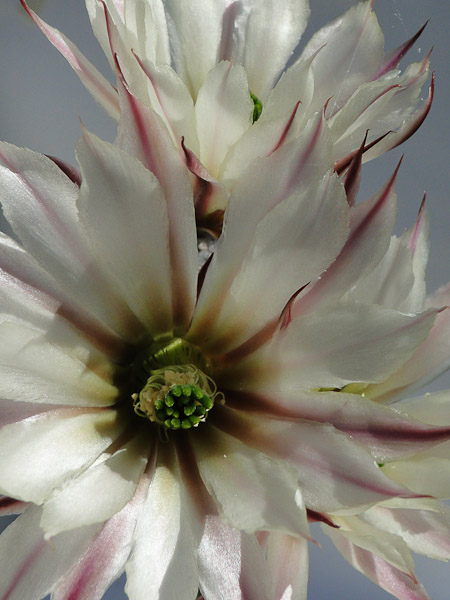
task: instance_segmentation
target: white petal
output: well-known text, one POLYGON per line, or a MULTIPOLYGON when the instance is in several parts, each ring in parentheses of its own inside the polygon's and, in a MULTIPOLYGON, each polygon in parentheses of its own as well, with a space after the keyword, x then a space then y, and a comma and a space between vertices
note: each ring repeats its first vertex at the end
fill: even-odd
POLYGON ((199 525, 192 502, 186 491, 179 471, 170 457, 156 467, 141 514, 136 526, 133 551, 126 567, 127 576, 126 593, 134 600, 156 600, 160 598, 176 598, 180 600, 192 600, 199 589, 196 554, 200 537, 199 525))
MULTIPOLYGON (((149 104, 165 123, 171 135, 175 145, 179 145, 182 137, 185 145, 195 153, 199 154, 199 146, 193 100, 182 80, 169 65, 155 65, 148 61, 137 59, 146 78, 148 99, 149 104)), ((131 85, 134 93, 136 92, 136 87, 131 85)))
POLYGON ((36 13, 26 6, 24 0, 22 3, 30 16, 47 38, 59 51, 66 59, 77 74, 82 82, 93 96, 113 119, 119 120, 120 114, 117 91, 86 58, 78 49, 75 45, 56 29, 50 26, 38 17, 36 13))
POLYGON ((243 412, 221 407, 216 407, 209 418, 214 425, 269 456, 286 461, 297 469, 302 493, 306 506, 312 510, 320 512, 351 512, 394 496, 411 497, 415 495, 387 478, 364 447, 329 425, 304 422, 288 422, 268 418, 261 415, 248 415, 243 412))
POLYGON ((248 533, 253 533, 259 530, 283 531, 291 534, 309 537, 306 513, 298 485, 298 478, 294 469, 260 452, 247 447, 243 444, 230 436, 213 428, 200 438, 193 440, 200 474, 208 490, 231 525, 248 533))
MULTIPOLYGON (((339 534, 360 548, 372 553, 381 558, 403 573, 414 578, 414 563, 410 552, 407 546, 400 536, 370 525, 367 520, 358 516, 350 517, 338 517, 333 521, 340 527, 339 534)), ((323 528, 328 535, 331 528, 323 528)))
POLYGON ((68 534, 62 534, 49 542, 44 540, 42 531, 39 526, 39 521, 41 510, 33 506, 28 509, 1 534, 0 541, 0 559, 2 566, 2 577, 0 581, 0 598, 10 600, 40 600, 50 592, 58 581, 81 557, 90 543, 99 526, 84 527, 68 534))
POLYGON ((332 539, 338 549, 350 564, 377 584, 400 600, 430 600, 425 590, 421 584, 414 581, 410 576, 406 575, 391 565, 383 559, 367 550, 361 548, 354 544, 349 540, 340 535, 338 531, 328 528, 326 532, 332 539))
POLYGON ((406 509, 392 509, 382 506, 375 506, 362 514, 361 518, 368 523, 381 530, 401 537, 412 551, 439 560, 450 560, 450 510, 445 504, 440 503, 437 508, 439 512, 423 510, 406 509))
POLYGON ((229 600, 272 600, 270 593, 271 584, 268 574, 267 567, 262 550, 255 537, 231 528, 226 525, 216 516, 207 516, 202 537, 198 552, 200 587, 201 591, 206 598, 221 598, 229 600))
MULTIPOLYGON (((242 381, 237 383, 237 389, 231 390, 229 378, 222 379, 216 378, 217 385, 225 394, 227 405, 256 415, 263 414, 279 419, 292 420, 306 420, 331 424, 368 448, 379 464, 414 455, 425 449, 431 448, 430 452, 435 452, 436 444, 445 445, 450 436, 450 428, 445 425, 445 419, 435 425, 430 426, 403 413, 399 412, 402 408, 401 402, 392 407, 387 407, 367 399, 364 395, 330 391, 312 392, 299 391, 295 378, 292 382, 288 377, 283 377, 281 381, 268 382, 265 384, 257 383, 249 390, 243 390, 242 381)), ((448 420, 448 404, 445 408, 448 420)), ((401 461, 400 466, 409 461, 401 461)))
POLYGON ((53 489, 85 469, 122 432, 127 423, 115 410, 100 410, 96 409, 86 412, 74 409, 56 409, 50 412, 38 415, 4 427, 0 432, 0 488, 3 493, 39 504, 43 502, 53 489))
POLYGON ((53 492, 50 498, 44 503, 41 526, 48 538, 64 531, 106 520, 112 517, 122 509, 131 499, 147 462, 148 445, 140 435, 111 456, 106 455, 101 462, 97 462, 78 477, 69 481, 57 490, 53 492))
POLYGON ((80 220, 88 235, 93 252, 97 259, 112 275, 115 285, 139 319, 154 334, 170 331, 172 327, 172 307, 169 244, 169 228, 166 204, 157 179, 136 160, 113 146, 84 132, 77 151, 83 178, 78 204, 80 212, 80 220))
POLYGON ((340 254, 309 292, 297 299, 292 306, 291 315, 294 317, 328 304, 341 298, 359 279, 372 271, 382 258, 388 249, 390 236, 395 223, 397 208, 396 196, 393 189, 398 167, 392 177, 377 193, 368 200, 353 207, 350 213, 350 233, 347 241, 340 254))
POLYGON ((179 2, 179 0, 165 0, 164 5, 167 21, 173 60, 176 70, 189 88, 194 99, 195 98, 208 73, 214 66, 216 62, 220 42, 222 27, 222 19, 226 5, 230 4, 229 0, 217 2, 204 2, 204 0, 191 0, 187 2, 179 2))
POLYGON ((314 389, 328 387, 340 387, 353 382, 371 382, 382 381, 410 358, 414 351, 426 338, 436 317, 436 313, 427 311, 411 316, 375 305, 366 305, 349 302, 341 302, 290 322, 289 326, 280 332, 268 343, 239 363, 228 368, 229 375, 234 379, 241 378, 243 385, 259 385, 265 382, 274 384, 277 379, 282 380, 286 375, 300 389, 314 389))
POLYGON ((218 242, 204 282, 189 335, 198 341, 203 337, 210 337, 209 333, 236 274, 240 269, 250 247, 254 236, 260 223, 276 206, 294 195, 298 197, 319 182, 329 170, 331 157, 331 146, 327 130, 319 114, 305 126, 304 135, 281 147, 268 157, 256 159, 241 176, 227 205, 222 236, 218 242))
POLYGON ((75 335, 64 335, 69 329, 62 323, 55 322, 48 335, 54 339, 55 344, 37 331, 12 322, 1 322, 0 327, 0 396, 5 399, 48 404, 62 404, 80 406, 108 406, 115 403, 117 396, 117 388, 108 382, 108 374, 103 378, 101 361, 98 365, 99 373, 95 373, 96 368, 94 356, 90 367, 86 365, 90 362, 89 351, 75 335), (67 351, 63 348, 67 344, 67 351))
MULTIPOLYGON (((428 77, 428 57, 421 63, 410 65, 403 75, 394 71, 377 80, 366 83, 360 86, 342 108, 328 121, 334 142, 334 155, 337 161, 358 148, 366 132, 369 130, 368 143, 388 133, 400 130, 405 123, 410 121, 412 114, 417 106, 421 90, 428 77)), ((389 133, 387 141, 393 136, 389 133)), ((373 148, 376 153, 377 144, 373 148)), ((363 160, 366 160, 365 154, 363 160)))
POLYGON ((205 166, 213 176, 217 176, 221 163, 232 146, 245 132, 252 125, 253 104, 248 89, 248 84, 245 70, 240 66, 227 61, 223 61, 211 70, 199 91, 195 107, 198 137, 200 146, 200 159, 205 166))
MULTIPOLYGON (((81 306, 121 335, 127 336, 133 332, 133 318, 111 284, 97 267, 87 249, 87 240, 79 225, 76 205, 79 189, 52 160, 33 152, 2 143, 0 147, 0 196, 5 215, 23 246, 34 258, 58 283, 64 293, 62 299, 70 298, 68 311, 69 315, 74 306, 81 306)), ((70 314, 75 321, 77 315, 70 314)))
POLYGON ((243 64, 248 76, 250 89, 257 97, 264 100, 291 56, 299 41, 306 27, 310 11, 308 0, 287 0, 281 3, 277 0, 263 0, 242 3, 252 6, 244 27, 238 27, 237 39, 233 48, 233 54, 238 62, 243 64))
POLYGON ((268 566, 272 575, 273 583, 273 596, 274 600, 306 600, 307 596, 308 570, 308 550, 307 541, 302 538, 296 538, 280 533, 271 533, 268 538, 267 546, 268 558, 268 566))
MULTIPOLYGON (((358 281, 357 285, 351 289, 349 295, 351 299, 360 302, 378 304, 385 307, 399 310, 411 291, 415 280, 412 263, 412 254, 404 237, 398 238, 392 235, 390 245, 384 257, 373 271, 366 277, 358 281)), ((421 310, 423 303, 417 310, 421 310)), ((404 312, 415 312, 412 310, 404 312)))
POLYGON ((361 83, 372 80, 377 73, 384 57, 383 47, 384 39, 375 15, 371 9, 373 2, 369 0, 356 5, 343 15, 317 32, 307 45, 300 59, 307 59, 320 50, 313 62, 313 66, 315 86, 314 103, 316 110, 320 110, 328 99, 331 98, 327 111, 330 115, 342 106, 361 83))
POLYGON ((319 185, 298 196, 294 195, 279 204, 259 223, 250 247, 239 271, 235 276, 216 321, 208 333, 213 338, 207 347, 210 351, 222 353, 244 342, 272 320, 278 321, 289 298, 302 287, 314 280, 332 263, 346 241, 348 232, 348 206, 342 185, 334 173, 325 175, 319 185), (334 225, 327 235, 322 235, 332 221, 334 225), (264 296, 264 302, 258 302, 264 296))
POLYGON ((445 371, 450 366, 450 309, 447 308, 438 314, 434 324, 426 339, 415 351, 411 357, 402 367, 383 382, 369 386, 365 391, 368 396, 379 401, 392 401, 397 398, 404 396, 406 391, 410 392, 423 386, 445 371))
POLYGON ((157 177, 163 191, 166 202, 169 221, 169 235, 173 310, 175 323, 181 330, 186 328, 191 319, 197 291, 197 252, 195 216, 192 189, 187 169, 179 152, 172 142, 165 126, 156 113, 144 105, 128 91, 122 83, 120 90, 122 114, 116 145, 138 159, 157 177))

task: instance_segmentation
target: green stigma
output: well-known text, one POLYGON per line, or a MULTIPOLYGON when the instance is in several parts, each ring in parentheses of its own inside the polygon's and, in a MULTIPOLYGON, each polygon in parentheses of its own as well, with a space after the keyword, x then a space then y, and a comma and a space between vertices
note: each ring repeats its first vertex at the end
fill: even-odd
POLYGON ((183 340, 177 338, 164 343, 154 344, 136 360, 133 366, 135 384, 142 390, 132 395, 134 411, 138 415, 151 421, 167 430, 185 430, 197 427, 206 420, 209 412, 214 406, 215 401, 223 402, 223 394, 217 391, 215 383, 204 371, 209 366, 198 350, 183 340))
POLYGON ((263 108, 262 102, 250 91, 250 95, 252 100, 254 104, 253 117, 253 123, 257 121, 261 115, 263 108))

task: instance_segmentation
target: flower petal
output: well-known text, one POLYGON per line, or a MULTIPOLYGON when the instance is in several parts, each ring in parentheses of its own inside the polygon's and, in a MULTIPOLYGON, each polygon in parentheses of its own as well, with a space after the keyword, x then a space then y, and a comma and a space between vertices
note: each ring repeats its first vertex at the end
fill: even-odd
POLYGON ((135 600, 156 600, 162 597, 184 600, 193 600, 198 590, 198 571, 196 554, 201 534, 197 515, 184 486, 181 475, 173 457, 167 452, 156 467, 141 514, 137 522, 132 554, 126 568, 127 575, 126 594, 135 600))
POLYGON ((132 538, 148 485, 148 475, 142 477, 137 491, 132 500, 119 512, 103 525, 101 529, 95 536, 83 556, 57 585, 53 592, 53 600, 100 600, 110 585, 120 574, 131 551, 132 543, 132 538))
POLYGON ((111 273, 116 287, 139 319, 153 334, 161 333, 172 330, 172 305, 169 244, 169 227, 166 203, 157 180, 140 162, 111 145, 85 132, 77 148, 83 179, 78 203, 81 223, 87 233, 93 253, 99 263, 111 273))
POLYGON ((56 322, 50 329, 49 335, 56 343, 52 343, 37 331, 15 323, 5 321, 0 324, 0 395, 3 399, 44 404, 59 404, 81 406, 108 406, 116 402, 117 390, 108 380, 108 375, 103 377, 101 361, 95 366, 95 356, 90 364, 89 352, 63 323, 56 322), (98 366, 98 374, 94 372, 98 366), (65 343, 68 347, 65 352, 65 343))
POLYGON ((302 538, 295 538, 282 533, 275 532, 269 535, 267 544, 268 564, 269 569, 272 575, 273 583, 273 596, 274 600, 306 600, 307 596, 308 570, 308 550, 307 541, 302 538))
POLYGON ((359 571, 365 575, 375 583, 400 600, 430 600, 425 590, 421 584, 414 581, 410 576, 406 575, 394 567, 382 558, 373 553, 354 544, 335 530, 328 528, 326 532, 331 538, 333 542, 347 561, 359 571))
POLYGON ((362 513, 360 518, 379 530, 401 537, 412 551, 439 560, 450 560, 450 510, 444 503, 439 503, 436 508, 439 512, 406 508, 393 509, 382 506, 375 506, 362 513))
POLYGON ((235 57, 237 62, 244 65, 247 74, 251 91, 260 99, 264 100, 295 49, 306 27, 310 12, 308 0, 287 0, 281 3, 277 0, 264 0, 257 2, 246 0, 240 4, 244 7, 235 22, 234 41, 230 55, 222 58, 235 57), (277 27, 272 26, 276 21, 277 27))
POLYGON ((241 269, 259 225, 266 215, 285 200, 305 193, 326 175, 329 169, 331 149, 330 142, 326 127, 320 114, 308 123, 304 130, 304 135, 282 146, 268 157, 255 160, 241 176, 234 190, 227 207, 222 235, 218 242, 204 282, 189 335, 198 342, 205 336, 210 337, 210 330, 216 320, 223 302, 236 274, 241 269))
POLYGON ((372 79, 376 76, 384 57, 384 38, 376 17, 372 10, 373 0, 360 3, 353 7, 346 13, 317 32, 306 46, 299 60, 307 59, 319 50, 313 62, 315 89, 314 100, 315 110, 320 110, 327 100, 331 98, 327 111, 330 115, 334 113, 346 102, 353 92, 360 84, 372 79))
POLYGON ((118 121, 120 117, 120 112, 117 91, 86 58, 78 49, 75 45, 56 29, 50 26, 46 23, 33 11, 29 8, 24 0, 20 0, 22 5, 34 22, 52 44, 66 59, 79 77, 82 82, 92 95, 112 118, 118 121))
POLYGON ((391 497, 415 497, 416 495, 386 478, 369 453, 363 447, 329 425, 303 422, 286 422, 268 418, 262 415, 254 416, 228 408, 216 406, 209 418, 215 426, 239 439, 248 445, 272 457, 284 460, 293 465, 298 471, 301 490, 307 508, 319 512, 351 512, 391 497))
POLYGON ((31 506, 4 531, 0 538, 0 558, 2 566, 2 577, 0 581, 0 599, 5 600, 40 600, 50 592, 58 581, 82 556, 98 529, 98 525, 80 528, 68 534, 62 534, 56 537, 50 543, 44 540, 42 531, 39 526, 40 508, 31 506))
POLYGON ((254 235, 251 245, 239 271, 235 276, 215 323, 210 325, 209 335, 213 338, 206 346, 211 353, 222 353, 243 343, 273 320, 278 321, 289 298, 312 280, 316 280, 339 253, 347 238, 348 206, 342 185, 334 173, 327 173, 319 184, 301 195, 293 195, 279 204, 261 220, 254 235), (331 220, 335 225, 328 235, 322 235, 331 220), (264 303, 257 301, 264 295, 264 303))
POLYGON ((250 448, 228 435, 211 427, 199 438, 192 438, 200 474, 206 487, 229 522, 238 529, 251 533, 261 530, 281 531, 295 535, 309 537, 309 533, 305 510, 298 484, 298 478, 295 470, 278 461, 250 448))
POLYGON ((116 410, 102 410, 94 409, 84 412, 74 409, 56 409, 50 412, 38 415, 4 427, 0 432, 0 486, 2 493, 39 504, 43 502, 53 489, 82 471, 100 455, 123 430, 127 423, 126 419, 118 415, 116 410))
POLYGON ((450 436, 450 428, 443 422, 430 426, 401 413, 397 409, 401 409, 401 402, 393 407, 385 407, 357 394, 330 391, 322 392, 307 392, 298 390, 296 383, 284 378, 278 383, 258 386, 247 392, 239 390, 227 391, 226 380, 217 382, 227 398, 227 405, 237 409, 267 415, 271 417, 286 420, 307 420, 331 424, 368 448, 376 461, 383 464, 386 460, 394 460, 409 456, 427 448, 448 440, 450 436))
POLYGON ((272 600, 270 593, 271 583, 268 575, 267 568, 263 553, 255 537, 233 528, 228 527, 222 520, 215 516, 207 516, 202 537, 198 552, 200 587, 202 594, 207 598, 225 598, 229 600, 272 600))
POLYGON ((191 319, 196 297, 197 253, 195 216, 192 190, 187 169, 180 155, 171 140, 168 131, 156 113, 144 105, 130 93, 122 81, 120 90, 122 117, 116 142, 119 148, 138 158, 157 178, 163 191, 166 202, 169 221, 169 239, 172 285, 172 299, 175 325, 181 330, 186 328, 191 319))
MULTIPOLYGON (((113 285, 97 267, 87 249, 87 239, 79 225, 76 205, 79 189, 52 160, 33 152, 2 143, 0 147, 0 192, 4 213, 23 246, 47 273, 55 279, 62 291, 57 297, 64 303, 64 314, 78 323, 84 319, 83 327, 87 326, 86 312, 96 319, 121 336, 127 337, 135 334, 135 323, 133 316, 116 293, 113 285), (80 311, 79 306, 88 308, 80 311)), ((104 327, 99 327, 97 322, 94 337, 105 336, 104 327)), ((112 336, 109 330, 109 342, 112 336)), ((117 346, 117 338, 113 344, 117 346)))
POLYGON ((239 381, 248 389, 251 385, 274 384, 286 377, 300 389, 340 388, 352 382, 373 382, 382 381, 407 361, 429 333, 436 316, 436 311, 432 310, 409 316, 377 305, 366 305, 349 302, 341 302, 292 321, 269 342, 235 365, 230 365, 225 371, 234 382, 239 381))
POLYGON ((395 222, 397 207, 396 196, 393 188, 399 166, 392 177, 377 193, 368 200, 352 208, 350 215, 350 234, 340 254, 333 263, 309 291, 295 301, 291 309, 292 318, 318 308, 339 299, 362 277, 370 273, 384 256, 389 246, 389 240, 395 222))
POLYGON ((44 505, 41 521, 41 526, 45 533, 47 539, 65 531, 74 529, 78 527, 104 521, 114 516, 131 500, 147 462, 148 447, 148 439, 144 441, 141 435, 133 439, 112 455, 107 455, 93 465, 76 478, 68 481, 65 485, 54 491, 44 505))
POLYGON ((204 83, 199 91, 195 107, 198 137, 200 146, 200 160, 213 176, 217 176, 221 163, 232 146, 251 126, 254 106, 249 93, 247 78, 244 68, 227 61, 222 61, 210 71, 204 83))

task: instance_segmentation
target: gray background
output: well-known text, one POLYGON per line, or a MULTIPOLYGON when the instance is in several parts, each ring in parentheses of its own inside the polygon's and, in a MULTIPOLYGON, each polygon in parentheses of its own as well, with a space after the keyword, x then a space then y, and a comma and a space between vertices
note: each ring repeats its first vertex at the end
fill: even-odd
MULTIPOLYGON (((406 153, 398 180, 399 211, 397 233, 414 223, 424 190, 428 193, 427 207, 431 218, 432 244, 427 280, 430 291, 450 280, 449 242, 450 206, 449 130, 450 76, 449 46, 450 14, 448 0, 376 0, 375 9, 386 38, 386 49, 392 49, 411 36, 428 18, 431 22, 403 64, 420 60, 433 45, 432 68, 436 73, 436 98, 429 117, 419 132, 400 149, 395 150, 366 166, 361 195, 362 199, 374 192, 389 176, 401 154, 406 153)), ((0 0, 0 139, 44 153, 58 156, 74 162, 73 148, 80 134, 79 116, 89 130, 110 141, 114 138, 115 126, 95 103, 65 61, 23 13, 18 0, 0 0)), ((360 600, 363 593, 365 600, 380 600, 392 597, 380 590, 347 565, 328 540, 315 528, 314 533, 322 544, 322 549, 311 544, 310 600, 360 600)), ((107 62, 91 33, 83 0, 29 0, 31 4, 45 20, 65 33, 105 75, 110 76, 107 62)), ((417 571, 433 600, 449 600, 450 570, 447 564, 425 559, 417 559, 417 571)), ((303 39, 307 40, 316 29, 355 3, 351 0, 311 0, 312 18, 303 39)), ((123 598, 123 580, 116 583, 107 595, 108 600, 123 598)), ((450 377, 448 373, 427 388, 433 390, 450 387, 450 377)))

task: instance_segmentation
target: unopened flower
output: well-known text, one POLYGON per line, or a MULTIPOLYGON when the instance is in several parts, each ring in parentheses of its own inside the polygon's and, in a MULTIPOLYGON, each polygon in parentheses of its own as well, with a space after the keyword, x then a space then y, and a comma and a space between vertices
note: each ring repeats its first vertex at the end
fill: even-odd
MULTIPOLYGON (((396 479, 387 465, 408 460, 450 439, 450 425, 431 425, 387 405, 393 397, 449 365, 447 294, 443 292, 425 307, 426 220, 423 209, 413 230, 398 239, 391 236, 396 210, 393 177, 373 198, 354 205, 356 174, 341 181, 333 169, 333 141, 323 114, 318 114, 293 138, 238 177, 225 210, 223 230, 212 255, 198 272, 195 212, 190 177, 171 141, 162 139, 153 159, 157 177, 132 155, 85 132, 77 150, 82 179, 70 178, 51 159, 5 144, 0 145, 0 194, 5 215, 17 238, 1 235, 0 391, 3 423, 0 436, 0 506, 3 512, 24 512, 0 537, 1 576, 0 597, 10 600, 39 599, 52 592, 54 600, 73 598, 99 599, 125 569, 130 600, 194 600, 199 589, 207 600, 305 598, 308 521, 319 520, 390 568, 390 581, 401 581, 407 567, 410 596, 389 590, 400 598, 421 597, 405 552, 392 557, 381 544, 361 545, 364 529, 386 532, 433 556, 421 531, 410 544, 403 516, 396 531, 388 522, 393 501, 421 509, 424 492, 396 479)), ((448 520, 428 521, 446 541, 450 535, 448 520)), ((146 141, 148 125, 142 124, 141 141, 146 141)), ((444 542, 438 552, 449 557, 444 542)))
MULTIPOLYGON (((307 25, 309 5, 307 0, 256 2, 249 0, 234 2, 230 0, 140 0, 130 3, 123 0, 87 0, 86 4, 94 31, 116 73, 117 90, 110 85, 69 40, 42 20, 21 2, 48 38, 66 58, 89 90, 111 116, 120 121, 120 129, 129 128, 131 119, 137 132, 145 121, 158 129, 158 137, 167 135, 192 173, 198 222, 218 234, 225 205, 239 177, 256 158, 266 156, 302 134, 308 120, 318 111, 324 110, 331 132, 336 171, 341 172, 346 168, 367 132, 364 160, 374 157, 404 141, 417 129, 431 107, 432 91, 423 106, 418 107, 421 90, 428 77, 429 58, 411 65, 402 73, 397 66, 422 31, 392 52, 384 53, 384 38, 372 8, 373 0, 360 3, 315 34, 292 65, 286 68, 307 25)), ((128 151, 140 157, 141 151, 138 140, 131 140, 128 151)))

